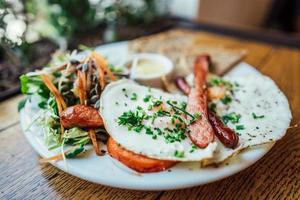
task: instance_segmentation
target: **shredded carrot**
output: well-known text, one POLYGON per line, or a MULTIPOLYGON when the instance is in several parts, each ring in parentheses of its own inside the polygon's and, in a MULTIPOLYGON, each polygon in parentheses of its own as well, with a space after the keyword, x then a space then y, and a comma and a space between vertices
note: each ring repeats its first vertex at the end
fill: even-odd
MULTIPOLYGON (((59 116, 61 114, 63 110, 67 108, 67 106, 62 96, 59 92, 57 88, 55 86, 50 80, 47 75, 41 75, 41 78, 44 83, 50 91, 55 97, 55 99, 57 104, 59 116)), ((61 132, 61 138, 63 138, 64 132, 64 128, 62 124, 60 122, 61 132)))
POLYGON ((66 109, 67 107, 67 106, 62 96, 59 92, 57 88, 55 86, 50 80, 47 75, 41 75, 41 78, 44 83, 53 95, 55 96, 56 100, 56 101, 60 102, 60 103, 62 106, 62 110, 66 109))
POLYGON ((106 84, 105 78, 105 74, 103 70, 99 64, 95 61, 95 59, 92 60, 95 62, 95 63, 97 70, 99 78, 99 82, 101 89, 102 90, 103 90, 106 84))
POLYGON ((95 152, 98 156, 102 156, 101 155, 97 141, 96 137, 95 130, 91 129, 89 131, 89 135, 91 139, 93 146, 93 148, 95 152))
MULTIPOLYGON (((63 110, 61 102, 58 101, 58 99, 56 99, 57 106, 58 108, 58 112, 59 114, 62 113, 63 110)), ((61 132, 61 138, 63 138, 64 130, 64 128, 62 124, 60 122, 61 132)))
POLYGON ((80 101, 81 104, 84 105, 86 104, 86 77, 85 73, 79 70, 78 70, 77 74, 78 80, 78 85, 79 83, 78 89, 80 101))
POLYGON ((94 52, 91 53, 91 58, 94 58, 96 63, 96 65, 98 65, 102 68, 104 72, 106 72, 109 77, 113 82, 114 80, 115 82, 116 78, 110 69, 109 69, 107 61, 100 55, 98 53, 94 52))

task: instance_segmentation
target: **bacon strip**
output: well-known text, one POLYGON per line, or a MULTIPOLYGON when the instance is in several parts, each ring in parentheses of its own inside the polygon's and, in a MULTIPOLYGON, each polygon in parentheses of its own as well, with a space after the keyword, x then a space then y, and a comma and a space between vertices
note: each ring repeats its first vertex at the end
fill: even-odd
POLYGON ((195 61, 194 68, 194 86, 191 90, 188 96, 187 111, 193 114, 197 113, 197 112, 201 114, 201 119, 197 120, 189 126, 189 136, 192 141, 200 148, 204 148, 208 146, 214 139, 214 130, 209 122, 207 108, 207 97, 206 82, 206 78, 208 70, 209 61, 208 56, 204 55, 205 56, 198 56, 195 61))

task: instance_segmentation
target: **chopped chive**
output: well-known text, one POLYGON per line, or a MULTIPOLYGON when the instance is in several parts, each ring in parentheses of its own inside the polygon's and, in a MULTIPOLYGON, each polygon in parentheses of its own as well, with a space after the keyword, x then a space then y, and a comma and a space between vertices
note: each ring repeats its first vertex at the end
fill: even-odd
POLYGON ((244 125, 237 125, 236 128, 236 130, 244 130, 245 129, 244 125))
POLYGON ((228 105, 232 100, 232 98, 227 95, 225 97, 221 99, 221 101, 224 105, 228 105))
POLYGON ((195 118, 193 115, 181 108, 173 104, 169 101, 167 101, 168 106, 169 104, 174 110, 174 108, 189 116, 190 117, 194 120, 195 118))
POLYGON ((149 102, 152 96, 150 95, 146 95, 143 99, 144 102, 149 102))
POLYGON ((193 153, 198 147, 197 146, 193 144, 191 150, 188 152, 193 153))
POLYGON ((194 118, 197 119, 201 119, 201 114, 198 112, 197 112, 193 114, 194 118))
POLYGON ((253 120, 254 119, 260 119, 265 117, 266 116, 262 115, 259 116, 254 113, 252 113, 253 120))
POLYGON ((234 124, 238 123, 241 117, 241 115, 234 112, 233 111, 232 113, 222 116, 222 120, 226 125, 228 122, 232 122, 230 123, 234 124))
POLYGON ((184 151, 178 151, 177 149, 174 153, 174 156, 179 158, 183 158, 184 156, 184 151))
POLYGON ((135 93, 133 93, 131 97, 131 100, 136 101, 137 99, 137 94, 135 93))

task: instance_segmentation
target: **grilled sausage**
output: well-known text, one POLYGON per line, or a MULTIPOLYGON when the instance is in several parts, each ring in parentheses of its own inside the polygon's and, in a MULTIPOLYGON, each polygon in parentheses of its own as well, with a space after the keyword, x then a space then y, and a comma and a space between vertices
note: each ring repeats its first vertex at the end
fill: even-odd
POLYGON ((231 129, 225 125, 223 123, 213 112, 209 112, 209 120, 214 130, 215 134, 222 143, 225 146, 229 148, 234 148, 238 145, 239 139, 235 132, 231 129))
POLYGON ((187 83, 185 79, 182 77, 178 77, 175 79, 175 83, 177 87, 178 88, 186 95, 188 95, 190 92, 190 87, 187 83))
MULTIPOLYGON (((238 145, 239 139, 235 132, 224 124, 218 117, 215 113, 211 112, 208 113, 209 121, 213 129, 215 134, 222 143, 225 146, 229 148, 234 148, 238 145)), ((188 84, 184 81, 181 81, 180 84, 176 83, 177 87, 185 94, 189 94, 190 88, 188 84)))
POLYGON ((195 61, 194 68, 194 86, 191 90, 188 96, 187 111, 192 114, 201 113, 201 119, 198 119, 188 127, 189 129, 189 136, 192 141, 200 148, 204 148, 208 146, 214 139, 214 131, 208 119, 207 104, 206 76, 207 76, 209 62, 207 56, 198 56, 195 61))
POLYGON ((144 173, 151 172, 157 172, 165 170, 173 166, 178 163, 177 161, 173 161, 161 160, 149 158, 145 156, 134 153, 125 149, 118 144, 110 137, 107 144, 107 149, 109 154, 114 158, 118 160, 125 165, 130 168, 136 171, 144 173))
POLYGON ((93 107, 84 105, 77 105, 69 107, 63 111, 60 115, 61 124, 66 128, 78 127, 81 128, 96 128, 103 125, 103 121, 101 117, 98 112, 98 110, 93 107))

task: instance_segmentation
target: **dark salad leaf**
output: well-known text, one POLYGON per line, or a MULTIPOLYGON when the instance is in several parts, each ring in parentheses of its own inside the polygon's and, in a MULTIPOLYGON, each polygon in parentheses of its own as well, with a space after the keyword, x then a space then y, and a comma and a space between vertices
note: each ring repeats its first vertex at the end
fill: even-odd
MULTIPOLYGON (((21 91, 22 93, 30 96, 31 95, 35 94, 39 96, 40 97, 39 99, 38 106, 43 109, 45 109, 47 105, 47 100, 48 100, 50 96, 50 92, 39 76, 31 76, 23 75, 20 77, 21 87, 21 91)), ((18 109, 19 111, 23 108, 26 103, 26 101, 30 99, 29 97, 20 102, 18 109)))

